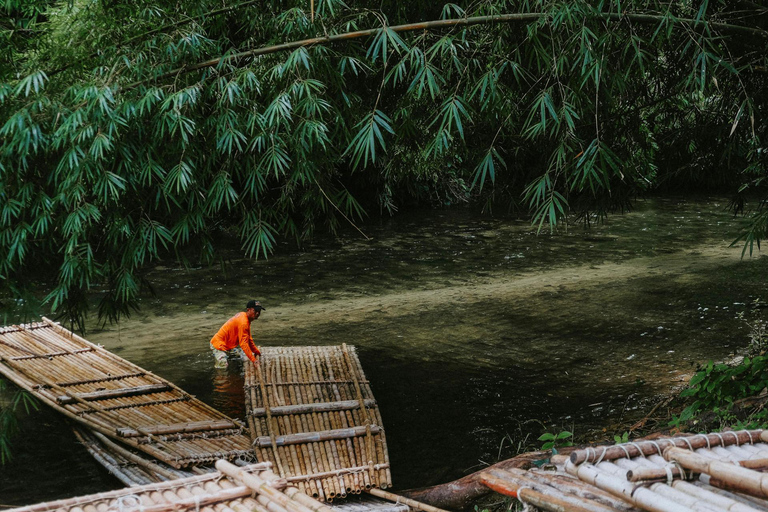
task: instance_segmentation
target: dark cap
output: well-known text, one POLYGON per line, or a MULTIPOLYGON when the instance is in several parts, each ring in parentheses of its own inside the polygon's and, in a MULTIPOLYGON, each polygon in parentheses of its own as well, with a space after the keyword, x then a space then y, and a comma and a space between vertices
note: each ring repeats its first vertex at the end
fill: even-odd
POLYGON ((265 310, 265 308, 261 305, 259 301, 253 300, 249 300, 251 301, 248 301, 245 308, 246 310, 252 308, 256 310, 257 311, 265 310))

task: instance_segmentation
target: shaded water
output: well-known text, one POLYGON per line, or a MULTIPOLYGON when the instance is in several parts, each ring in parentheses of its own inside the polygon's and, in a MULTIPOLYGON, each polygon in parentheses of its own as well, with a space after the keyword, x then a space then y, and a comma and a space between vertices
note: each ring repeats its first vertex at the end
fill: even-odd
MULTIPOLYGON (((441 483, 459 477, 484 463, 511 456, 525 435, 567 429, 581 434, 605 428, 640 415, 661 395, 680 385, 697 365, 709 359, 723 359, 747 344, 745 325, 734 315, 757 297, 765 298, 764 276, 768 266, 766 257, 740 260, 740 248, 727 248, 740 223, 724 211, 725 201, 705 198, 693 200, 656 199, 638 204, 637 210, 586 232, 580 227, 559 235, 536 235, 527 222, 485 218, 466 212, 414 212, 363 227, 371 241, 353 233, 336 240, 321 240, 301 252, 286 251, 265 261, 232 260, 227 268, 181 270, 160 265, 148 273, 158 296, 144 300, 142 311, 119 325, 100 329, 94 322, 87 337, 119 355, 166 378, 231 416, 244 416, 241 367, 233 364, 225 374, 215 373, 206 343, 218 327, 251 298, 259 298, 268 309, 252 328, 258 345, 355 344, 380 406, 387 434, 394 484, 401 489, 441 483)), ((118 487, 74 440, 63 421, 47 411, 22 420, 28 436, 17 441, 15 462, 0 470, 0 504, 21 504, 118 487)))

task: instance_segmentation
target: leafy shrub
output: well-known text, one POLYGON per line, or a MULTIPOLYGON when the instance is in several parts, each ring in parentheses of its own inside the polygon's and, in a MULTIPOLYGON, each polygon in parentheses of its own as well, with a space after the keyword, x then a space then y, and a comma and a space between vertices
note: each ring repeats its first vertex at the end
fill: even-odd
POLYGON ((740 406, 741 400, 763 394, 768 386, 768 356, 760 355, 751 358, 747 356, 737 365, 715 364, 711 361, 692 378, 687 389, 682 392, 681 396, 695 399, 692 403, 685 408, 679 416, 674 417, 670 424, 679 428, 686 423, 697 424, 718 421, 721 426, 727 425, 752 428, 765 423, 768 412, 760 408, 753 410, 740 406))

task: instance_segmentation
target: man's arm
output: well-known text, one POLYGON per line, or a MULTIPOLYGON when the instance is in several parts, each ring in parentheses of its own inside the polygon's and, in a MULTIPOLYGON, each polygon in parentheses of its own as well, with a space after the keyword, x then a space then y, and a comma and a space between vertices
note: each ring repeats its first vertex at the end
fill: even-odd
POLYGON ((250 360, 254 363, 256 363, 256 356, 260 356, 260 352, 253 342, 252 338, 247 328, 241 330, 239 344, 243 351, 246 356, 250 360))

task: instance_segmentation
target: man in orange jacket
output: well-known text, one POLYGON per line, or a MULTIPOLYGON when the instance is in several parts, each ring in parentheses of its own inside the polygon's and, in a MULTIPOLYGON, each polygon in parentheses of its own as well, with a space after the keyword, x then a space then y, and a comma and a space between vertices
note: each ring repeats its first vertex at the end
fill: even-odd
POLYGON ((251 322, 259 318, 261 311, 265 310, 258 300, 250 300, 246 305, 245 312, 240 312, 228 320, 211 339, 210 344, 216 360, 215 368, 227 368, 227 357, 226 352, 240 346, 244 354, 252 363, 257 364, 257 358, 260 354, 260 350, 255 346, 250 331, 251 322))

